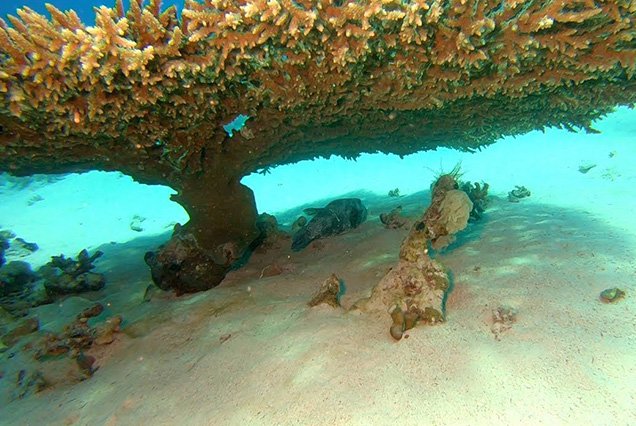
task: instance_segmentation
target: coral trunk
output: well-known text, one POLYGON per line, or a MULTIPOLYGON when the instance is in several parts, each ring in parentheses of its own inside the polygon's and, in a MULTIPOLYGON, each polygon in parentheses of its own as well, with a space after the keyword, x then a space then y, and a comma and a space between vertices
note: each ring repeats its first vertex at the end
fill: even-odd
POLYGON ((184 228, 196 238, 199 245, 206 250, 211 251, 218 263, 232 262, 241 256, 244 251, 259 236, 256 226, 257 212, 253 192, 247 187, 241 184, 238 178, 226 178, 214 176, 213 178, 197 179, 184 184, 178 195, 172 196, 173 200, 182 205, 191 218, 184 228), (231 249, 235 251, 233 256, 226 252, 231 249))
POLYGON ((185 182, 178 195, 173 196, 174 200, 180 203, 190 215, 190 221, 184 226, 177 226, 171 240, 157 251, 147 253, 146 260, 151 269, 152 277, 155 283, 164 290, 174 289, 178 294, 205 290, 217 286, 223 279, 228 271, 243 260, 258 241, 259 233, 256 227, 257 212, 252 191, 240 183, 238 179, 218 179, 202 179, 195 181, 185 182))

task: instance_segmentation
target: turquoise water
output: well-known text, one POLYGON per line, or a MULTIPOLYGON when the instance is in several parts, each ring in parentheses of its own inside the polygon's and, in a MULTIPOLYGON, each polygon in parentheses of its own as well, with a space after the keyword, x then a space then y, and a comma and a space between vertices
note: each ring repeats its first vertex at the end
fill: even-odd
MULTIPOLYGON (((546 202, 556 206, 577 207, 582 195, 571 188, 582 188, 585 196, 625 188, 627 205, 634 203, 628 185, 635 180, 631 158, 635 155, 636 111, 622 108, 594 125, 603 133, 592 135, 553 129, 543 132, 535 132, 516 138, 506 138, 476 153, 464 153, 449 149, 423 152, 403 157, 381 154, 363 154, 355 161, 340 158, 320 159, 274 168, 267 175, 251 174, 241 181, 254 191, 259 213, 278 214, 283 225, 290 227, 288 210, 298 213, 298 208, 323 205, 332 199, 354 193, 370 196, 384 196, 397 187, 403 197, 425 190, 436 175, 460 163, 466 180, 489 182, 492 194, 503 198, 516 185, 546 188, 535 193, 529 202, 546 202), (578 166, 589 163, 598 165, 587 174, 578 173, 578 166), (608 157, 615 150, 617 155, 608 157)), ((30 241, 40 241, 41 250, 28 257, 37 264, 44 263, 62 248, 73 253, 87 247, 96 247, 112 241, 123 243, 140 235, 130 230, 130 222, 134 214, 146 218, 143 235, 167 235, 171 224, 187 222, 187 213, 169 198, 175 191, 167 187, 142 185, 119 173, 91 172, 84 174, 72 174, 60 181, 48 186, 30 182, 30 178, 14 179, 1 187, 5 201, 0 207, 0 225, 13 231, 30 241), (28 206, 29 215, 14 215, 15 211, 23 208, 38 195, 44 199, 28 206), (11 191, 23 185, 23 191, 11 191)), ((605 206, 590 202, 585 208, 602 211, 605 206)), ((629 214, 629 209, 612 212, 616 215, 629 214)))
MULTIPOLYGON (((40 13, 45 14, 47 13, 45 6, 46 3, 52 4, 61 10, 66 10, 71 9, 75 10, 80 17, 84 22, 91 23, 94 19, 93 8, 103 5, 111 6, 114 3, 92 0, 53 0, 49 1, 37 0, 11 1, 7 0, 0 3, 0 16, 5 16, 9 14, 15 15, 16 9, 22 7, 28 7, 40 13)), ((175 5, 179 8, 183 6, 184 0, 168 0, 162 2, 163 7, 167 7, 171 5, 175 5)), ((124 0, 124 5, 127 6, 130 1, 124 0)))

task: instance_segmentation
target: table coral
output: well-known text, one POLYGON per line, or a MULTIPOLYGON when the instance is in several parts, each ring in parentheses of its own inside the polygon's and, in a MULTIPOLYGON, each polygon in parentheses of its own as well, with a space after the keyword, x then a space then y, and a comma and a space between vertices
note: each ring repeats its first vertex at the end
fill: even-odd
POLYGON ((169 184, 180 192, 175 198, 191 215, 187 229, 204 251, 214 251, 231 241, 243 253, 258 235, 253 193, 239 182, 247 174, 281 164, 335 154, 353 158, 363 152, 408 153, 445 146, 471 151, 507 135, 514 135, 551 126, 592 131, 591 122, 620 105, 632 105, 636 99, 635 1, 631 0, 529 0, 525 1, 465 0, 417 0, 406 2, 391 0, 187 0, 180 16, 174 6, 162 11, 159 0, 133 0, 127 10, 120 0, 112 7, 98 7, 94 26, 83 24, 74 11, 63 12, 48 4, 49 18, 24 7, 0 25, 0 157, 0 169, 19 175, 101 169, 122 171, 143 182, 169 184), (222 127, 238 116, 250 117, 240 131, 230 136, 222 127))

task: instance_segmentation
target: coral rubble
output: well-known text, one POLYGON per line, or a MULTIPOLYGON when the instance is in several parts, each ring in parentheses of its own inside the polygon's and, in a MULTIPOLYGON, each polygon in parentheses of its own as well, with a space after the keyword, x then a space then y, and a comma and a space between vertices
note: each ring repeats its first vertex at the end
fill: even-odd
POLYGON ((389 213, 381 213, 379 217, 381 222, 385 228, 390 229, 399 229, 408 226, 409 220, 402 215, 402 207, 398 206, 390 211, 389 213))
MULTIPOLYGON (((105 309, 100 303, 96 303, 77 314, 74 320, 69 323, 60 332, 52 332, 46 329, 40 329, 38 319, 34 317, 23 320, 15 325, 11 331, 2 334, 0 352, 3 369, 2 374, 15 379, 10 399, 19 399, 32 392, 37 392, 47 387, 78 382, 89 378, 97 369, 97 360, 100 356, 100 347, 114 342, 122 324, 122 317, 118 315, 110 317, 102 321, 99 317, 104 313, 105 309), (96 324, 89 324, 90 320, 96 324)), ((4 400, 8 396, 3 394, 10 390, 11 384, 7 382, 0 392, 0 400, 4 400)))
POLYGON ((517 313, 516 309, 504 306, 500 306, 492 310, 492 318, 491 331, 497 341, 501 340, 501 335, 512 328, 512 325, 516 322, 517 318, 517 313))
POLYGON ((481 185, 478 181, 474 183, 466 182, 461 184, 461 190, 467 194, 472 203, 473 207, 470 213, 469 221, 474 222, 479 220, 482 218, 488 203, 488 196, 489 184, 484 182, 481 185))
MULTIPOLYGON (((591 123, 618 105, 631 105, 636 99, 635 3, 622 0, 529 0, 525 1, 437 0, 396 1, 392 0, 270 0, 187 0, 180 15, 174 6, 162 10, 160 0, 133 0, 127 8, 118 0, 114 7, 97 7, 94 26, 86 26, 73 11, 63 12, 48 4, 49 18, 24 7, 0 26, 0 169, 19 175, 104 169, 122 171, 143 182, 168 184, 179 190, 175 198, 189 213, 188 231, 206 251, 230 243, 242 254, 258 236, 254 195, 239 182, 244 175, 273 166, 331 154, 353 157, 361 153, 378 151, 402 155, 443 145, 470 151, 506 136, 551 126, 592 131, 591 123), (239 132, 228 132, 224 127, 238 117, 246 117, 239 132)), ((216 284, 233 265, 220 264, 210 287, 216 284)))
POLYGON ((331 276, 322 283, 319 289, 308 304, 311 308, 322 304, 326 304, 335 308, 340 307, 341 285, 341 281, 335 274, 331 274, 331 276))
POLYGON ((76 294, 89 291, 94 291, 102 289, 105 284, 105 279, 102 274, 91 272, 95 268, 93 262, 104 254, 100 251, 96 251, 93 255, 89 255, 87 250, 85 249, 78 254, 77 259, 67 258, 63 255, 52 257, 51 261, 38 270, 39 274, 44 278, 44 286, 48 294, 52 296, 71 294, 76 294))
POLYGON ((525 198, 530 197, 531 193, 525 186, 515 186, 515 189, 512 190, 508 192, 508 200, 509 202, 518 203, 521 199, 525 198))

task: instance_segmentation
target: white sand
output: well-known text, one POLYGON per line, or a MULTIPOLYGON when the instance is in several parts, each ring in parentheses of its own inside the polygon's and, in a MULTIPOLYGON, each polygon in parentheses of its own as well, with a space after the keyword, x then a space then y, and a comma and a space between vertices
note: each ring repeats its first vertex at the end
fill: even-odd
POLYGON ((0 229, 10 230, 28 242, 36 242, 40 249, 32 255, 21 259, 36 265, 46 263, 54 255, 64 254, 74 256, 83 248, 94 249, 103 244, 125 242, 140 236, 151 236, 167 233, 176 222, 186 222, 188 216, 178 204, 170 202, 169 197, 174 192, 171 188, 138 184, 124 174, 93 171, 79 175, 70 174, 51 184, 43 185, 36 182, 19 191, 11 189, 10 184, 0 188, 0 229), (135 214, 144 220, 140 224, 144 231, 139 232, 133 231, 130 226, 135 214))
MULTIPOLYGON (((113 345, 95 351, 100 367, 92 379, 73 386, 50 390, 0 408, 0 416, 5 424, 160 425, 187 424, 232 425, 257 424, 413 425, 542 424, 619 425, 636 424, 636 221, 632 218, 636 208, 636 113, 624 109, 597 126, 603 135, 583 135, 552 131, 501 142, 477 154, 462 155, 448 151, 421 154, 398 161, 367 158, 325 175, 291 179, 287 168, 279 169, 261 180, 245 179, 256 191, 261 210, 280 211, 297 203, 327 196, 330 177, 336 190, 378 188, 381 194, 397 186, 405 195, 427 187, 442 158, 447 170, 460 158, 468 179, 488 181, 495 196, 484 220, 466 230, 455 246, 438 258, 452 270, 455 285, 448 302, 448 322, 434 327, 419 327, 408 332, 409 338, 395 343, 388 334, 389 319, 322 308, 310 309, 305 306, 318 285, 334 271, 346 282, 345 307, 366 294, 394 262, 405 231, 384 230, 377 221, 377 214, 401 203, 410 210, 427 203, 422 194, 395 199, 365 193, 371 219, 356 231, 325 241, 324 249, 290 253, 287 247, 255 254, 245 268, 229 275, 220 287, 208 292, 176 299, 161 295, 144 305, 140 299, 149 280, 142 253, 162 242, 158 235, 170 222, 184 220, 180 209, 164 214, 167 189, 153 199, 132 205, 148 192, 122 178, 115 189, 108 189, 113 175, 94 174, 88 190, 73 180, 71 192, 42 187, 43 200, 26 209, 27 194, 1 195, 0 224, 53 253, 109 243, 98 268, 107 273, 109 310, 127 319, 125 331, 113 345), (490 330, 491 310, 505 304, 518 310, 518 321, 496 341, 490 330), (627 299, 615 305, 601 304, 597 296, 602 289, 617 286, 627 291, 627 299), (504 196, 515 185, 527 185, 533 197, 513 205, 504 196), (157 225, 139 234, 128 230, 128 220, 136 213, 157 225), (41 224, 60 214, 54 197, 62 197, 65 207, 63 232, 41 224), (277 261, 288 271, 279 276, 259 279, 262 268, 277 261), (587 174, 578 173, 580 163, 597 163, 587 174), (373 180, 370 173, 380 170, 384 173, 373 180), (313 197, 296 198, 299 191, 313 197)), ((40 310, 52 328, 56 318, 72 317, 69 306, 83 303, 75 298, 65 306, 40 310)), ((309 166, 324 169, 320 162, 309 166)))

